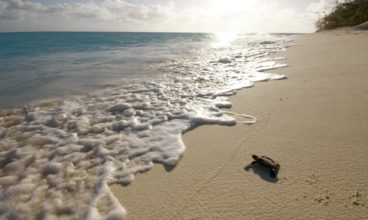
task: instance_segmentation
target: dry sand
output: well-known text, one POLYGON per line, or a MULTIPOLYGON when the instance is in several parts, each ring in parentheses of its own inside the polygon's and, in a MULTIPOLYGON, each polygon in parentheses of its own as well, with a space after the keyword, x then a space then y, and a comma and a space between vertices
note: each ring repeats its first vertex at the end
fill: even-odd
POLYGON ((175 169, 169 172, 159 165, 147 173, 136 175, 135 181, 127 187, 114 186, 113 191, 128 212, 128 219, 305 219, 368 219, 368 32, 359 32, 348 29, 299 36, 295 40, 296 46, 277 56, 285 56, 290 67, 271 71, 288 75, 288 80, 257 83, 254 88, 243 90, 231 98, 234 105, 231 111, 250 114, 258 118, 257 124, 249 126, 239 124, 233 127, 219 126, 203 126, 185 134, 184 139, 187 149, 183 157, 175 169), (250 162, 253 153, 270 156, 282 164, 277 183, 268 178, 267 174, 258 169, 247 172, 243 170, 244 165, 250 162))

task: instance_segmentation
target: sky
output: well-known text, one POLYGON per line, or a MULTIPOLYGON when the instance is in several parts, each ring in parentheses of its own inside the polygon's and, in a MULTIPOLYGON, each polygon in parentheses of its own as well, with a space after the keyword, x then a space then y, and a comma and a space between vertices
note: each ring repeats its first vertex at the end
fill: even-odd
POLYGON ((0 32, 27 31, 129 31, 160 32, 250 32, 286 33, 288 32, 297 33, 315 32, 315 22, 334 5, 335 0, 217 0, 58 0, 0 0, 0 32))

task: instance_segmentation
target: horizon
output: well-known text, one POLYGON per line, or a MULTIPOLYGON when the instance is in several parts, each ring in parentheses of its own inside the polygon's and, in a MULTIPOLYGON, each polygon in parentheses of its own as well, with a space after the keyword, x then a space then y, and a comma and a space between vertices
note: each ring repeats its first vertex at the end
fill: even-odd
POLYGON ((184 34, 218 34, 225 33, 244 34, 295 34, 293 35, 302 34, 308 34, 308 32, 276 32, 272 33, 262 32, 193 32, 169 31, 70 31, 66 30, 50 31, 46 30, 44 31, 18 31, 0 32, 0 34, 13 33, 155 33, 159 34, 162 33, 175 34, 179 33, 184 34))
POLYGON ((90 0, 79 0, 75 1, 67 0, 58 1, 52 0, 0 0, 0 33, 19 32, 129 32, 172 33, 210 33, 225 32, 248 33, 308 33, 316 31, 315 22, 324 14, 330 10, 335 4, 335 0, 305 0, 301 1, 281 0, 274 1, 268 0, 217 0, 213 1, 207 0, 198 1, 190 0, 186 1, 182 0, 171 1, 167 0, 104 0, 100 1, 90 0))

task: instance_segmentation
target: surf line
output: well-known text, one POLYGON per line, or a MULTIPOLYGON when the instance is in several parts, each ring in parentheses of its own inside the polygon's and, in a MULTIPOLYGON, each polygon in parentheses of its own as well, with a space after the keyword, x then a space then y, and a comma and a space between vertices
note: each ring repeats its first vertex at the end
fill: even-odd
POLYGON ((227 111, 223 111, 224 114, 228 116, 232 117, 236 119, 238 123, 251 125, 252 124, 256 123, 257 119, 254 117, 250 115, 245 114, 241 114, 233 112, 227 111))

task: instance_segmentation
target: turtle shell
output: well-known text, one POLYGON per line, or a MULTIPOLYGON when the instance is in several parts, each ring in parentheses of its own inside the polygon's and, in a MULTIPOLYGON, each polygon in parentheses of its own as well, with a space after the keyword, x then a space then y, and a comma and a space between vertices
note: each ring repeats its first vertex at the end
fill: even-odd
POLYGON ((261 165, 273 168, 278 168, 281 166, 272 159, 268 157, 264 156, 261 156, 257 158, 257 162, 261 165))

